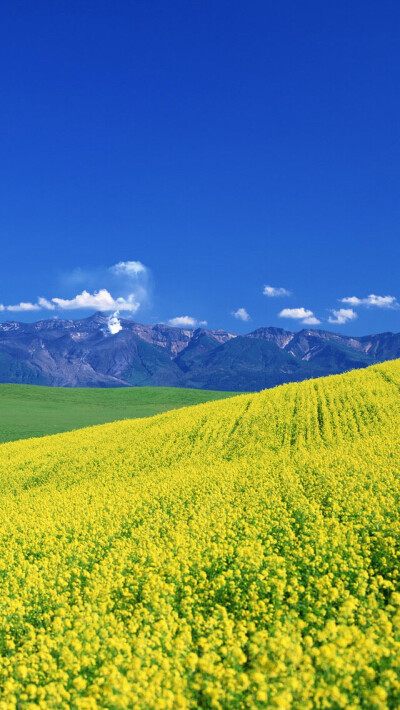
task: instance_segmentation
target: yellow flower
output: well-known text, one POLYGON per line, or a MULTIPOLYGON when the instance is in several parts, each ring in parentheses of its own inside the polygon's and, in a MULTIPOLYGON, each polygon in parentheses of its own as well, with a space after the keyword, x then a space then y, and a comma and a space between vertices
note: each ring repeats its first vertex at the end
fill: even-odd
POLYGON ((87 684, 84 678, 80 677, 76 677, 73 683, 75 688, 80 691, 85 689, 87 685, 87 684))
POLYGON ((0 445, 0 710, 70 710, 131 710, 186 710, 206 704, 214 708, 266 707, 295 710, 337 707, 383 709, 400 706, 399 660, 400 596, 400 362, 389 362, 375 367, 180 410, 144 420, 124 421, 45 438, 0 445))

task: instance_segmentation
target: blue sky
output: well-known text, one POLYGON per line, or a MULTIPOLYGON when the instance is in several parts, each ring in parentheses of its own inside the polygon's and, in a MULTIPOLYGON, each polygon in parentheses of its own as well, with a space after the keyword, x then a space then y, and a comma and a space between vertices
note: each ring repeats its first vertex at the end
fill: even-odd
POLYGON ((209 327, 244 333, 265 324, 296 330, 306 325, 357 334, 400 329, 400 285, 398 275, 400 251, 400 92, 400 8, 397 1, 277 2, 172 0, 17 2, 0 5, 0 243, 0 320, 86 316, 100 306, 148 323, 189 317, 194 325, 207 321, 209 327))

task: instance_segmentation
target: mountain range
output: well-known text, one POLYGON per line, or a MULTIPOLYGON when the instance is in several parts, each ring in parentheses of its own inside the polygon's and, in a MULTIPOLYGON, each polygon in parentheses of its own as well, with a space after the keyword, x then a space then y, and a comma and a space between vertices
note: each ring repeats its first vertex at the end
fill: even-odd
POLYGON ((0 382, 20 383, 72 387, 167 386, 238 391, 254 391, 288 382, 337 373, 400 357, 400 335, 388 332, 371 336, 351 337, 320 330, 304 329, 296 333, 273 327, 260 328, 246 335, 237 335, 221 330, 193 329, 174 327, 165 324, 143 325, 127 319, 121 319, 99 312, 87 318, 78 320, 47 319, 34 323, 5 322, 0 324, 0 382))

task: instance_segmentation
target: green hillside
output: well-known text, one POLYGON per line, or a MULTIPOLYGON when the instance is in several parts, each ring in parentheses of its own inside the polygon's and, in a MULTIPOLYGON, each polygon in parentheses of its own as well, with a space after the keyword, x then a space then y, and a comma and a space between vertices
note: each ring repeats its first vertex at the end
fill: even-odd
POLYGON ((147 417, 173 409, 231 396, 236 393, 161 387, 119 388, 102 389, 98 388, 58 388, 29 385, 4 384, 0 386, 0 443, 21 439, 58 433, 88 426, 130 418, 147 417))

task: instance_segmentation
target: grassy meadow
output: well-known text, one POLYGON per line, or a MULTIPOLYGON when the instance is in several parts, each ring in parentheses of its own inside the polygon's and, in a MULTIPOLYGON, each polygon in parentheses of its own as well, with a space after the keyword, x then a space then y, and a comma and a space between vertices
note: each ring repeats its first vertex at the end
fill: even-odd
POLYGON ((396 361, 341 375, 299 383, 169 412, 147 419, 128 420, 0 446, 0 710, 75 709, 252 709, 309 710, 320 709, 383 710, 400 707, 400 361, 396 361))
POLYGON ((114 388, 107 389, 99 388, 60 388, 30 385, 0 384, 0 443, 20 439, 53 434, 98 424, 130 418, 146 417, 177 408, 215 400, 230 396, 235 393, 162 387, 114 388))

